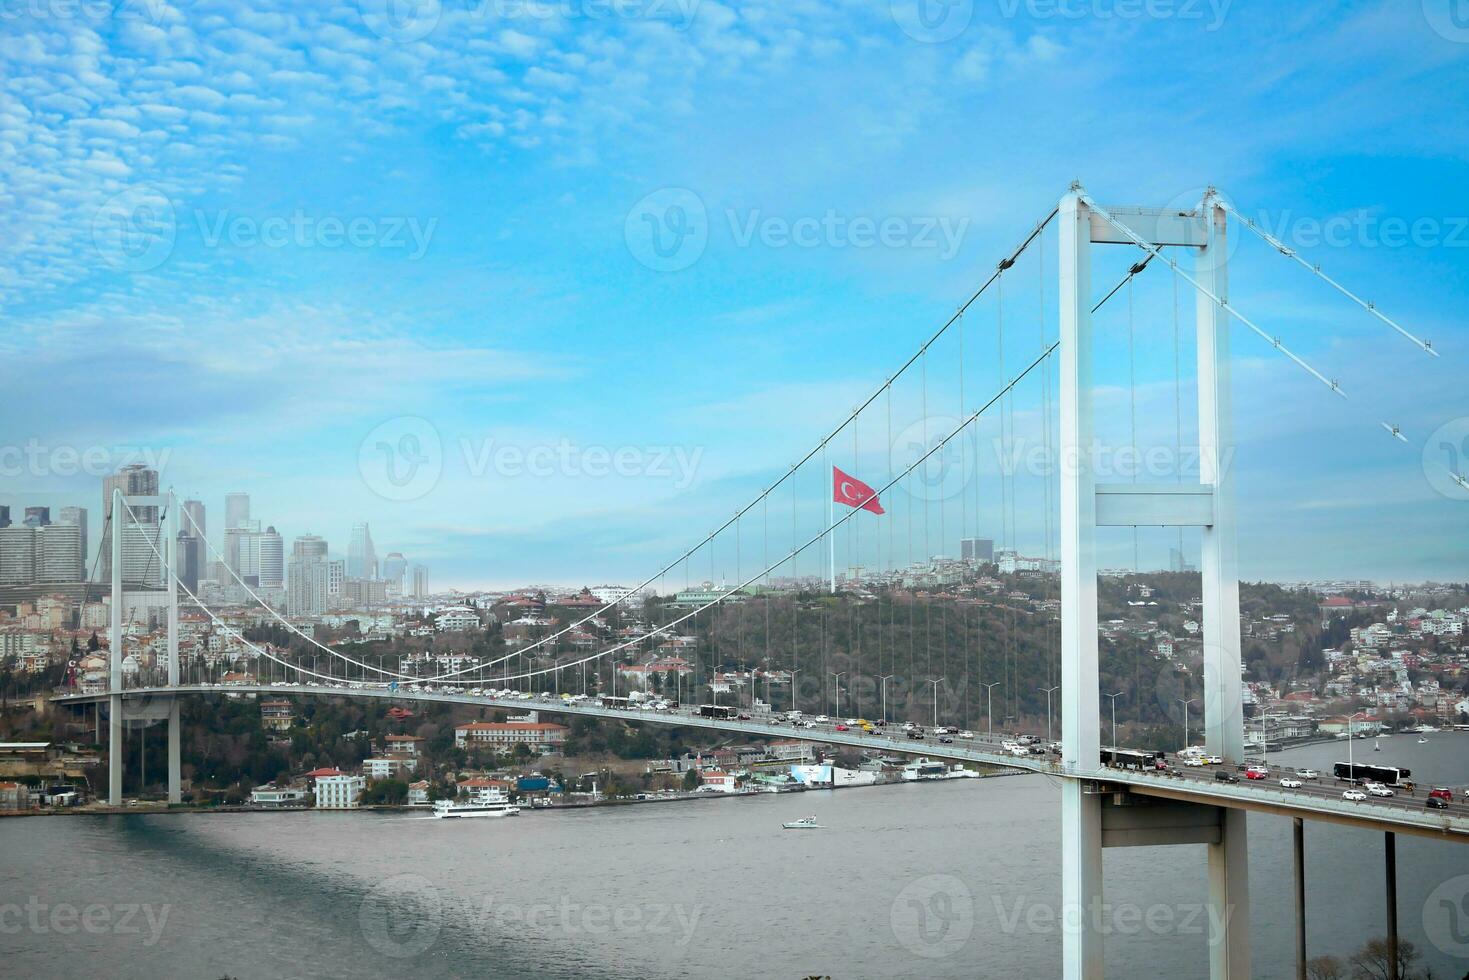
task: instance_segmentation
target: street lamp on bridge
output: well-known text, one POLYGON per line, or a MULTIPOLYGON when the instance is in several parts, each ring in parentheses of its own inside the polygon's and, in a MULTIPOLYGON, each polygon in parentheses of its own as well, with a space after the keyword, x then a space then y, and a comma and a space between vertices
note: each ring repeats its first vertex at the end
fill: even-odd
POLYGON ((886 695, 885 686, 888 681, 896 677, 895 673, 894 674, 884 675, 879 678, 881 702, 882 718, 886 723, 889 719, 886 703, 886 695))
POLYGON ((993 733, 992 696, 993 687, 998 686, 1003 682, 992 682, 986 684, 982 683, 987 692, 987 708, 986 712, 987 722, 987 737, 992 737, 993 733))
POLYGON ((1104 693, 1101 696, 1111 699, 1112 737, 1112 750, 1113 762, 1116 763, 1117 743, 1116 700, 1116 699, 1126 692, 1104 693))
POLYGON ((836 672, 827 671, 828 675, 833 677, 835 682, 834 687, 834 716, 840 716, 840 678, 846 674, 846 671, 836 672))
POLYGON ((1052 694, 1060 689, 1060 685, 1055 685, 1048 688, 1037 689, 1046 695, 1047 699, 1047 747, 1049 750, 1050 745, 1053 740, 1052 735, 1052 694))
POLYGON ((1182 699, 1184 698, 1176 698, 1175 700, 1183 705, 1183 726, 1184 732, 1183 749, 1187 750, 1189 746, 1189 730, 1188 717, 1189 705, 1198 701, 1198 698, 1182 699))
POLYGON ((1368 711, 1360 711, 1350 715, 1348 719, 1348 730, 1347 734, 1349 761, 1349 775, 1350 781, 1355 782, 1356 778, 1354 763, 1353 747, 1354 735, 1354 721, 1360 716, 1364 718, 1368 716, 1368 711))

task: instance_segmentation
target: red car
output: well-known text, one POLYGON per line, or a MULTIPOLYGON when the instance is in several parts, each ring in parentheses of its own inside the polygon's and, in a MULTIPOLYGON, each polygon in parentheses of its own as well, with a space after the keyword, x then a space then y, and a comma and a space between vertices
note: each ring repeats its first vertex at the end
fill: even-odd
POLYGON ((835 726, 835 730, 844 732, 850 730, 848 725, 843 724, 839 724, 835 726))
POLYGON ((1245 775, 1248 780, 1263 780, 1267 778, 1268 772, 1264 770, 1254 769, 1247 770, 1245 775))
POLYGON ((1449 788, 1437 787, 1430 790, 1429 797, 1441 799, 1447 802, 1451 802, 1453 797, 1452 792, 1449 788))

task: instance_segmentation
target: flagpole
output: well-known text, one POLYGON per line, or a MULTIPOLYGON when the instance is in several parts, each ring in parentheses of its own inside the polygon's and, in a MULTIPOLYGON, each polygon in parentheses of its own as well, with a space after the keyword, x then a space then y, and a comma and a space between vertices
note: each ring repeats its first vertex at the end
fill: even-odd
MULTIPOLYGON (((835 574, 835 546, 834 535, 831 531, 834 521, 834 484, 832 490, 828 495, 828 530, 829 556, 829 581, 831 594, 836 595, 835 574)), ((833 482, 835 478, 833 473, 833 482)))

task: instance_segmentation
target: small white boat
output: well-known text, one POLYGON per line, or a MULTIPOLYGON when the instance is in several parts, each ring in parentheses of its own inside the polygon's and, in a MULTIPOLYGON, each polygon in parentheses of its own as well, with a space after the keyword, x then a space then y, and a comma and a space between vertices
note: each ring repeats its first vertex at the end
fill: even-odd
POLYGON ((798 820, 782 823, 783 829, 823 829, 817 821, 816 817, 813 815, 800 818, 798 820))
POLYGON ((1425 737, 1421 736, 1417 740, 1417 744, 1426 744, 1429 740, 1425 737))

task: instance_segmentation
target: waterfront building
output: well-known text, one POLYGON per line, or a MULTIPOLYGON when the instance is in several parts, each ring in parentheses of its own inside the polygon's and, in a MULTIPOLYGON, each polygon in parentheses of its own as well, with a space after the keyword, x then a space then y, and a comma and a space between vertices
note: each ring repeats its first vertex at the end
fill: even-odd
POLYGON ((366 785, 366 780, 363 776, 345 774, 333 768, 322 768, 307 774, 306 779, 315 781, 316 809, 350 809, 360 807, 360 797, 366 785))
POLYGON ((507 751, 520 743, 542 752, 554 751, 564 742, 569 729, 565 726, 553 723, 533 722, 473 722, 456 726, 455 739, 457 747, 490 746, 499 751, 507 751))

